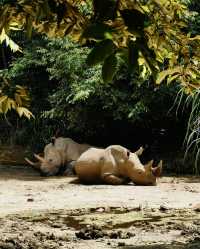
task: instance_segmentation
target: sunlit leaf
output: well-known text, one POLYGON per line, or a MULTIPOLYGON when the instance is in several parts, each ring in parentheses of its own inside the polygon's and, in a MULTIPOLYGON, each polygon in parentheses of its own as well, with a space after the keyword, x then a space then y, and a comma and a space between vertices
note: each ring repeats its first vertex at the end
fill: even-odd
POLYGON ((160 84, 167 76, 175 74, 180 74, 182 69, 182 67, 178 66, 172 69, 165 70, 159 73, 156 80, 156 84, 160 84))
POLYGON ((34 116, 27 108, 23 107, 17 107, 16 110, 18 113, 20 117, 24 116, 29 119, 32 117, 34 117, 34 116))
POLYGON ((6 99, 7 101, 8 96, 1 96, 0 99, 0 106, 6 99))
POLYGON ((11 47, 10 48, 13 52, 20 51, 21 51, 20 47, 11 39, 9 38, 4 29, 3 27, 1 34, 0 35, 0 43, 4 42, 5 41, 7 46, 11 47))

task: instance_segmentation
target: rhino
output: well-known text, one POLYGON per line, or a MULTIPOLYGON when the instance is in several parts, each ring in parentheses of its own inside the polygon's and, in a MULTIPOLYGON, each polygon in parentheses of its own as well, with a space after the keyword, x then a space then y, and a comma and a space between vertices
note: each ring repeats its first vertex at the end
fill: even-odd
POLYGON ((137 151, 133 153, 127 149, 119 145, 112 145, 104 149, 91 148, 82 154, 75 163, 75 172, 82 183, 83 182, 87 184, 96 183, 104 183, 108 184, 117 185, 132 182, 137 185, 156 185, 156 181, 159 176, 161 176, 162 168, 162 161, 155 167, 153 167, 153 159, 144 166, 139 159, 139 157, 143 151, 142 147, 137 151))
POLYGON ((87 151, 91 146, 87 144, 80 144, 76 142, 70 138, 59 137, 57 138, 53 137, 51 143, 47 144, 44 149, 44 156, 42 156, 38 154, 34 154, 35 158, 39 161, 33 162, 27 158, 24 159, 37 170, 40 171, 41 175, 44 176, 51 176, 59 174, 60 170, 66 165, 66 169, 65 173, 72 173, 69 169, 73 167, 73 162, 77 160, 83 152, 87 151))

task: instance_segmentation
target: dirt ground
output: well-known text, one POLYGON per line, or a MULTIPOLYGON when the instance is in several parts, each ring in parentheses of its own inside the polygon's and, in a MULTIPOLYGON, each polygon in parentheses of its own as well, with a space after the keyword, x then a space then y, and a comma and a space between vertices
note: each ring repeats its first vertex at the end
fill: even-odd
POLYGON ((122 186, 94 185, 84 185, 73 182, 74 178, 62 177, 56 177, 42 178, 37 173, 27 166, 0 166, 0 248, 20 249, 51 248, 70 248, 91 249, 96 248, 143 249, 181 249, 183 248, 192 249, 200 248, 200 178, 196 177, 164 177, 160 179, 157 186, 142 186, 126 185, 122 186))

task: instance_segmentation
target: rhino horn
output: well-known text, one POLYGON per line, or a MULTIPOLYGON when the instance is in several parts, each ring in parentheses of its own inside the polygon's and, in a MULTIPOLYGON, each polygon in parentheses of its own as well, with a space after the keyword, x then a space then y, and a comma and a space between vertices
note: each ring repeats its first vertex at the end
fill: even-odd
POLYGON ((39 160, 41 162, 45 162, 45 159, 37 154, 34 154, 35 158, 39 160))
POLYGON ((146 165, 145 163, 145 168, 151 170, 152 168, 152 167, 154 160, 149 161, 146 165))
POLYGON ((158 165, 157 167, 152 168, 152 172, 154 176, 158 177, 161 176, 162 170, 162 160, 161 160, 158 165))
POLYGON ((33 162, 27 158, 24 158, 25 160, 26 161, 32 166, 36 169, 40 169, 40 163, 38 162, 33 162))
POLYGON ((144 150, 143 146, 142 148, 141 146, 137 151, 133 152, 138 156, 142 155, 142 154, 144 150))

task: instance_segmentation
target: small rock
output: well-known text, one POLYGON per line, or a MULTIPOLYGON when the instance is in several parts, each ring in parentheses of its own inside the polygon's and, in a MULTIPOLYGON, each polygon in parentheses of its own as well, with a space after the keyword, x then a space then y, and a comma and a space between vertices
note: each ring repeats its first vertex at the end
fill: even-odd
POLYGON ((27 202, 33 202, 35 200, 33 198, 29 198, 28 197, 27 202))
POLYGON ((50 225, 54 228, 62 228, 62 224, 60 223, 54 223, 50 225))
POLYGON ((193 209, 194 211, 199 212, 200 212, 200 203, 199 203, 197 204, 193 207, 193 209))
POLYGON ((106 209, 102 207, 95 210, 98 212, 104 212, 105 210, 106 209))
POLYGON ((127 232, 127 238, 130 238, 135 236, 136 234, 132 232, 127 232))
POLYGON ((185 231, 181 231, 181 235, 187 235, 187 232, 185 231))
POLYGON ((116 232, 111 232, 110 235, 111 240, 112 239, 116 239, 119 238, 119 234, 116 232))
POLYGON ((160 205, 159 210, 163 212, 165 212, 169 210, 169 209, 170 208, 165 205, 160 205))
POLYGON ((118 242, 118 246, 125 246, 126 245, 125 242, 118 242))

